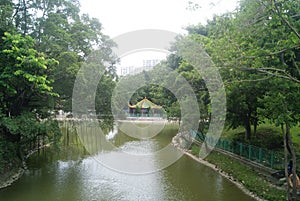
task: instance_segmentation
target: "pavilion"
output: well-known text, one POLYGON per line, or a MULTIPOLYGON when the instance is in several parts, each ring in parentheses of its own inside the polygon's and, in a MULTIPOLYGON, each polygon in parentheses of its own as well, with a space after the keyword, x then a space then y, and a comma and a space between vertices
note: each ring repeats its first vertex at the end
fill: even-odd
POLYGON ((145 97, 145 98, 134 105, 132 105, 128 104, 129 109, 129 113, 130 115, 143 116, 150 116, 150 114, 152 115, 159 114, 162 109, 162 106, 157 105, 152 102, 145 97))

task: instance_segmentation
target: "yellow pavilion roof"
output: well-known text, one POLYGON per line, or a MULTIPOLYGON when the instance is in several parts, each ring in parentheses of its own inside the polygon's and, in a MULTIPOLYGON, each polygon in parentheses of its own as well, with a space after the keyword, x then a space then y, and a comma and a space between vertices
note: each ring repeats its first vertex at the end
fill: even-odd
POLYGON ((131 108, 135 108, 137 107, 145 109, 149 108, 160 109, 163 107, 158 105, 157 105, 152 102, 146 98, 144 98, 144 99, 140 101, 134 105, 129 105, 131 104, 127 105, 131 108))

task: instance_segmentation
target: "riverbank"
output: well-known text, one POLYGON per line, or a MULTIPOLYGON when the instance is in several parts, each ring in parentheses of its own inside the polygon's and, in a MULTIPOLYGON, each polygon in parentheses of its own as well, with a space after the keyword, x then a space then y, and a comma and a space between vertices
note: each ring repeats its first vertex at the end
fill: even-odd
POLYGON ((12 169, 8 172, 7 172, 4 174, 0 175, 1 179, 0 180, 0 189, 2 189, 10 186, 15 182, 21 178, 24 172, 24 168, 21 166, 17 167, 16 167, 12 169))
POLYGON ((197 157, 191 153, 186 151, 184 153, 188 156, 200 163, 208 167, 209 167, 225 178, 229 180, 233 183, 239 188, 246 194, 254 198, 255 200, 260 201, 268 201, 259 197, 255 194, 247 189, 243 184, 239 182, 229 174, 225 172, 219 168, 215 165, 207 161, 197 157))
MULTIPOLYGON (((283 184, 277 185, 280 183, 271 183, 269 179, 265 177, 264 173, 260 171, 260 169, 252 167, 230 156, 216 151, 212 151, 205 159, 206 161, 215 165, 219 169, 227 174, 238 182, 248 190, 258 197, 265 200, 274 201, 286 201, 286 192, 285 188, 283 184)), ((197 149, 191 152, 193 152, 195 156, 199 153, 197 149)))
POLYGON ((197 145, 193 144, 192 146, 186 147, 187 143, 186 142, 190 135, 179 134, 174 137, 172 141, 174 146, 183 151, 187 155, 198 162, 211 168, 232 182, 243 191, 248 195, 252 197, 258 201, 286 201, 286 192, 279 187, 272 184, 268 181, 256 170, 227 155, 213 151, 204 159, 199 158, 198 155, 201 148, 197 145))
POLYGON ((27 168, 26 164, 26 160, 33 154, 44 148, 48 147, 53 143, 49 143, 47 144, 42 146, 36 149, 29 152, 25 157, 23 162, 18 166, 9 170, 9 171, 2 175, 0 175, 1 179, 0 180, 0 189, 6 188, 10 186, 17 181, 22 177, 24 173, 27 168))

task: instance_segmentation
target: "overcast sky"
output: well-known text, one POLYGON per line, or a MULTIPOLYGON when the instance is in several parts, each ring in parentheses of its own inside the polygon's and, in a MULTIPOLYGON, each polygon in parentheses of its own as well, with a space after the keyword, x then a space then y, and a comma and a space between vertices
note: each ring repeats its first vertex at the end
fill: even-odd
MULTIPOLYGON (((121 34, 132 31, 144 29, 158 29, 171 31, 177 33, 185 33, 183 28, 189 25, 201 23, 203 24, 215 14, 219 14, 234 10, 236 8, 238 0, 81 0, 82 12, 87 13, 92 17, 98 18, 103 26, 103 33, 113 38, 121 34), (198 9, 194 10, 189 9, 190 1, 194 3, 192 5, 198 4, 199 5, 198 9)), ((138 61, 129 57, 134 57, 134 55, 130 55, 126 58, 121 58, 121 65, 141 65, 142 61, 138 61)), ((159 53, 155 57, 152 53, 147 59, 153 57, 152 59, 160 59, 164 56, 159 53)))
POLYGON ((161 29, 182 33, 183 31, 182 27, 192 24, 205 23, 214 13, 218 14, 233 10, 236 6, 238 0, 191 0, 191 1, 196 3, 201 7, 195 11, 188 10, 190 0, 85 0, 81 0, 82 11, 89 14, 90 16, 98 18, 104 28, 104 33, 112 37, 125 33, 125 32, 148 28, 161 29))

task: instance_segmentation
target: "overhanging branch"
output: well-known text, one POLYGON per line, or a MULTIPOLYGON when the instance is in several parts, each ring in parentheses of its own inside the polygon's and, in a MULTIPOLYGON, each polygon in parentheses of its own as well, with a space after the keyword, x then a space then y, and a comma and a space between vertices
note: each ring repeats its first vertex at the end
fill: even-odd
POLYGON ((282 20, 295 34, 298 38, 300 41, 300 35, 296 29, 292 26, 288 20, 283 17, 277 5, 277 4, 276 0, 273 0, 275 8, 275 10, 273 9, 272 8, 273 12, 274 12, 278 14, 278 15, 282 20))

